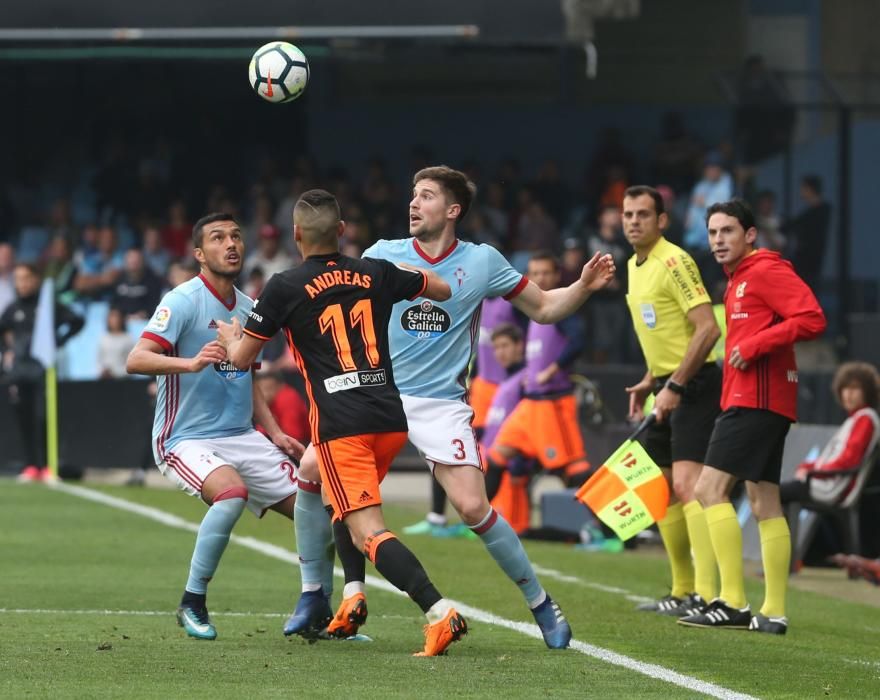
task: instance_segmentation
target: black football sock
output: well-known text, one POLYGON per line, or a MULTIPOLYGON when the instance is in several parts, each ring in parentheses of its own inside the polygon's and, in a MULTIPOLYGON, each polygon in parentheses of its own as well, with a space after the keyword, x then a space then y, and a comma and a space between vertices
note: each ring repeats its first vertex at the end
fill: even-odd
POLYGON ((443 598, 431 582, 421 564, 412 552, 392 534, 386 530, 369 537, 364 548, 382 576, 400 590, 406 592, 413 601, 426 613, 436 603, 443 598))

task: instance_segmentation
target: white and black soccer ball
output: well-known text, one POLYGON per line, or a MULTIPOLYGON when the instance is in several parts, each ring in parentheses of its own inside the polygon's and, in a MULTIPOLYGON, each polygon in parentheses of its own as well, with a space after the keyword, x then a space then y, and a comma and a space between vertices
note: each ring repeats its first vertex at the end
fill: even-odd
POLYGON ((289 102, 299 97, 305 90, 309 77, 309 66, 305 55, 295 46, 287 42, 275 41, 264 45, 255 52, 249 64, 249 78, 251 86, 258 95, 269 102, 278 103, 289 102))

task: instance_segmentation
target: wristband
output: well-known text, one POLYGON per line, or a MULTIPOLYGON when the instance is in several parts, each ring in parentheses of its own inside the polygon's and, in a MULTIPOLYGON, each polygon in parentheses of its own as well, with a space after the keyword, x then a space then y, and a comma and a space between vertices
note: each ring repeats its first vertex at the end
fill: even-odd
POLYGON ((684 395, 685 391, 685 386, 678 383, 670 379, 666 382, 665 387, 674 393, 680 396, 684 395))

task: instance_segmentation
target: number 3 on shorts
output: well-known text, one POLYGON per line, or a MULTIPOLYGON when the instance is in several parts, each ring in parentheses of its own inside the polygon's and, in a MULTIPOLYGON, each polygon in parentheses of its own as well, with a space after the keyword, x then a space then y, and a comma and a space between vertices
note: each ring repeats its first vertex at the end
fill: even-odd
POLYGON ((460 439, 452 439, 452 444, 456 449, 455 455, 453 455, 455 459, 460 460, 464 460, 466 457, 465 447, 463 441, 460 439))

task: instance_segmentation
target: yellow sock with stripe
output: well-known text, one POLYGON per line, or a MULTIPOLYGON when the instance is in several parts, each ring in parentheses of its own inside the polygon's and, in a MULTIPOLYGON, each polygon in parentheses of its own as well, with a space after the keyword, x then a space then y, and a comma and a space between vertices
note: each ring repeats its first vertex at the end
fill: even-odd
POLYGON ((694 591, 694 570, 690 550, 690 542, 688 536, 688 531, 682 504, 676 503, 667 508, 666 516, 657 524, 669 559, 672 576, 672 586, 671 595, 682 598, 694 591))
POLYGON ((705 601, 711 601, 717 594, 717 565, 714 551, 710 537, 703 508, 698 501, 694 500, 683 505, 683 511, 686 521, 693 557, 695 576, 695 590, 705 601))
POLYGON ((783 517, 777 517, 759 522, 759 526, 765 582, 765 598, 760 613, 768 617, 781 617, 785 615, 785 603, 791 555, 791 538, 787 520, 783 517))
POLYGON ((735 510, 730 502, 708 507, 704 510, 707 526, 717 562, 721 580, 720 597, 731 607, 742 609, 747 603, 744 590, 742 533, 735 510))

